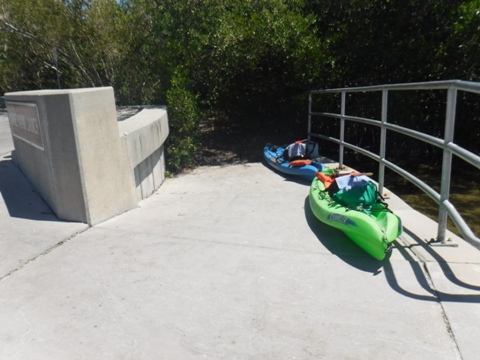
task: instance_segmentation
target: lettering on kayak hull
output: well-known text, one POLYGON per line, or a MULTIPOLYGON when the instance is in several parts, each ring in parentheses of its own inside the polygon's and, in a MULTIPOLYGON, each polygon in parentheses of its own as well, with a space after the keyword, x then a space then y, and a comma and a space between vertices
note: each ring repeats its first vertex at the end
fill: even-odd
POLYGON ((327 218, 328 221, 333 221, 340 222, 347 225, 356 226, 356 223, 352 220, 345 216, 337 214, 329 214, 327 218))

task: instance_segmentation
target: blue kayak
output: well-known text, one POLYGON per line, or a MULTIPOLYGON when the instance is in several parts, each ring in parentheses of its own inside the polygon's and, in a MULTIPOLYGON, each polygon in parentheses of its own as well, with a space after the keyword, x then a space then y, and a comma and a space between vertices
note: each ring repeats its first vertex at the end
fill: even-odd
POLYGON ((267 144, 264 148, 264 157, 268 165, 277 170, 285 174, 298 176, 310 181, 314 179, 317 172, 324 169, 324 165, 314 159, 309 159, 310 164, 303 165, 301 161, 293 161, 292 163, 289 161, 284 159, 283 155, 286 148, 286 146, 278 146, 271 144, 267 144), (293 164, 297 164, 300 163, 300 165, 291 165, 293 164))

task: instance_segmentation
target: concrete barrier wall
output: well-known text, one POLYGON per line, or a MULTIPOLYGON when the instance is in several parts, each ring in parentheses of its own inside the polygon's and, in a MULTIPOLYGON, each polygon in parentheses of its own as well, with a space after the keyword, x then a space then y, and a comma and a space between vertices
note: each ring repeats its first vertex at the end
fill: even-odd
POLYGON ((135 186, 137 198, 139 200, 145 199, 158 189, 165 179, 165 170, 164 143, 168 136, 169 132, 167 110, 162 107, 147 107, 137 114, 123 121, 119 122, 119 131, 127 152, 135 186))
POLYGON ((136 207, 139 199, 145 198, 158 188, 164 179, 164 160, 163 143, 168 135, 168 120, 166 110, 160 108, 144 110, 137 115, 118 124, 117 120, 113 89, 109 87, 101 88, 62 90, 46 90, 10 93, 5 94, 6 104, 15 147, 13 159, 32 184, 60 219, 84 222, 93 225, 136 207), (156 118, 150 119, 153 114, 156 118))

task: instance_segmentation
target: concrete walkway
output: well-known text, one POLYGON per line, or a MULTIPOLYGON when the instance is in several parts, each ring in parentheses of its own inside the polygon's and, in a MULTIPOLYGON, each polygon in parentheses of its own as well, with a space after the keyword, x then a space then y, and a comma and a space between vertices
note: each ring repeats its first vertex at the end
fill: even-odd
POLYGON ((437 236, 435 223, 413 210, 394 195, 389 199, 390 207, 403 219, 405 232, 397 242, 391 258, 382 262, 376 261, 351 242, 344 234, 315 220, 308 206, 308 184, 285 178, 259 162, 225 167, 203 167, 166 181, 154 195, 140 203, 138 208, 91 228, 83 224, 58 221, 10 159, 9 151, 0 146, 3 155, 0 159, 0 359, 69 359, 361 359, 454 359, 475 360, 480 355, 480 251, 451 234, 459 247, 428 247, 424 240, 437 236))

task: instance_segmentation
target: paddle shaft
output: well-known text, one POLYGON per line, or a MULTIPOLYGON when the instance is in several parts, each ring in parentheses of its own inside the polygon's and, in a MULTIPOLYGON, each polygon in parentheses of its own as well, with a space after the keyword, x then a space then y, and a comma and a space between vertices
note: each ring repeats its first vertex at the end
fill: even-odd
POLYGON ((373 172, 366 172, 364 173, 350 173, 346 174, 338 175, 339 177, 342 176, 350 175, 351 176, 359 176, 363 175, 368 176, 373 176, 373 172))

